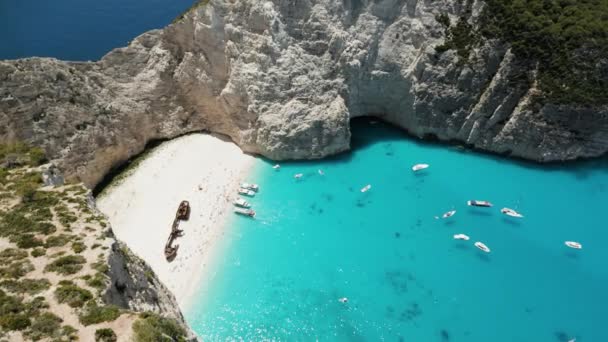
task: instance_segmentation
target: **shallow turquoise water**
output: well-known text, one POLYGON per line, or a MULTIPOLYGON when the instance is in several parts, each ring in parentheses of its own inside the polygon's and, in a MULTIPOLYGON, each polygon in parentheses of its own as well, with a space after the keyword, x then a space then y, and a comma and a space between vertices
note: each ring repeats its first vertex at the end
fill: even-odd
POLYGON ((608 197, 608 166, 605 160, 560 167, 539 168, 529 164, 472 153, 445 146, 419 143, 386 126, 362 121, 354 122, 354 153, 323 161, 284 163, 278 173, 262 160, 251 178, 260 184, 262 190, 252 202, 259 215, 256 220, 234 217, 212 272, 186 316, 197 333, 208 341, 239 339, 247 340, 404 341, 562 341, 576 337, 578 341, 608 341, 608 331, 603 326, 608 316, 608 266, 608 230, 603 217, 608 197), (492 200, 494 209, 475 209, 465 206, 468 199, 492 200), (520 220, 507 218, 498 212, 502 206, 516 208, 526 216, 520 220), (425 173, 413 174, 409 168, 418 161, 432 164, 425 173), (473 241, 483 241, 493 250, 487 255, 473 247, 473 241), (576 240, 584 245, 579 251, 564 247, 564 240, 576 240), (458 212, 452 219, 443 220, 433 218, 453 208, 458 212), (451 239, 454 233, 470 234, 472 241, 460 242, 451 239), (369 183, 373 189, 363 194, 358 190, 369 183), (293 178, 294 173, 305 173, 299 182, 293 178), (350 299, 346 305, 337 300, 344 296, 350 299))

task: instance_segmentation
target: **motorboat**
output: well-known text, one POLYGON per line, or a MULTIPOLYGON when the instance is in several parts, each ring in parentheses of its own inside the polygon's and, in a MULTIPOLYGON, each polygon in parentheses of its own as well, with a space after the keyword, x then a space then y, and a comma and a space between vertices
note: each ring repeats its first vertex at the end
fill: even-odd
POLYGON ((365 186, 360 190, 363 194, 364 193, 371 189, 371 185, 369 184, 365 186))
POLYGON ((237 208, 239 207, 235 208, 234 207, 234 212, 237 214, 251 217, 255 217, 256 213, 254 210, 250 209, 242 208, 237 208))
POLYGON ((348 298, 346 297, 341 297, 343 298, 339 298, 338 301, 342 303, 346 303, 348 302, 348 298))
POLYGON ((505 214, 505 215, 517 218, 523 218, 523 215, 512 209, 508 208, 502 208, 501 211, 501 213, 505 214))
POLYGON ((447 212, 442 215, 442 218, 448 218, 454 216, 456 212, 456 210, 452 210, 447 212))
POLYGON ((426 169, 427 168, 431 165, 428 164, 417 164, 413 166, 412 169, 414 172, 426 169))
POLYGON ((294 177, 295 179, 299 179, 303 177, 303 173, 297 173, 299 174, 295 174, 294 177))
POLYGON ((471 238, 470 237, 464 234, 455 234, 454 236, 453 234, 453 238, 457 240, 462 240, 467 241, 471 238))
POLYGON ((234 200, 233 203, 235 206, 245 208, 250 208, 250 203, 245 200, 241 198, 238 198, 234 200))
POLYGON ((470 200, 466 202, 468 206, 483 207, 491 207, 494 205, 488 201, 476 200, 470 200))
POLYGON ((489 254, 490 250, 484 243, 480 242, 475 242, 474 245, 479 249, 489 254))
POLYGON ((275 164, 272 168, 276 170, 280 169, 281 166, 279 164, 275 164))
POLYGON ((257 184, 247 183, 242 183, 241 186, 241 188, 251 190, 256 192, 259 191, 259 186, 257 184))
POLYGON ((319 175, 324 176, 325 174, 323 170, 319 169, 318 171, 319 175))
POLYGON ((176 214, 176 218, 179 220, 188 220, 190 215, 190 209, 189 202, 184 200, 179 205, 176 214))
POLYGON ((239 188, 238 190, 238 194, 252 197, 255 196, 255 192, 251 190, 242 188, 239 188))
POLYGON ((565 241, 565 245, 571 248, 576 249, 582 249, 582 245, 578 242, 572 241, 565 241))

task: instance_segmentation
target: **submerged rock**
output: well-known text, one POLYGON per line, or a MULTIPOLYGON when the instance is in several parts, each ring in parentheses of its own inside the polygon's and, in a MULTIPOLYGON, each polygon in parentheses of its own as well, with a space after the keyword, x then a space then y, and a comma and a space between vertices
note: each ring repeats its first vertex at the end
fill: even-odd
POLYGON ((86 63, 64 62, 48 58, 35 58, 0 62, 0 141, 23 140, 42 146, 69 178, 78 177, 90 186, 97 184, 110 169, 142 151, 148 141, 204 130, 227 135, 244 150, 278 160, 319 158, 350 149, 349 119, 364 115, 374 115, 400 127, 417 137, 460 141, 475 148, 544 162, 598 156, 608 152, 608 106, 559 105, 534 101, 541 94, 535 83, 517 82, 522 74, 530 74, 529 66, 514 56, 507 45, 491 39, 472 49, 467 63, 462 63, 453 49, 438 54, 435 47, 444 41, 444 29, 435 17, 442 13, 454 19, 465 14, 472 24, 478 19, 482 2, 472 1, 472 11, 463 11, 463 1, 309 1, 213 0, 195 7, 175 23, 162 30, 149 31, 134 39, 129 46, 113 50, 98 62, 86 63))

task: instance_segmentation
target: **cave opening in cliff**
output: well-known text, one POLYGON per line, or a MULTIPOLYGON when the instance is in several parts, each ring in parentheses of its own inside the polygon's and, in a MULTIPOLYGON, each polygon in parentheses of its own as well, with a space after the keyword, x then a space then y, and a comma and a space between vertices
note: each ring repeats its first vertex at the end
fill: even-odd
POLYGON ((147 154, 156 147, 165 142, 172 139, 153 139, 147 142, 143 150, 139 153, 131 157, 123 162, 118 164, 111 168, 109 172, 105 174, 101 181, 93 188, 92 193, 93 196, 96 197, 100 194, 111 184, 115 181, 127 174, 129 170, 137 166, 140 161, 144 159, 147 154))

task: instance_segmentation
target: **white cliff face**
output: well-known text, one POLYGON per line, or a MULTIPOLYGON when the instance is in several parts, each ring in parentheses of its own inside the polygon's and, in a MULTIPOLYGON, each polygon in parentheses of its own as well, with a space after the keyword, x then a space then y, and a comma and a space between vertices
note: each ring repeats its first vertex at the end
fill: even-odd
MULTIPOLYGON (((437 14, 448 13, 454 22, 463 9, 460 0, 273 0, 211 0, 209 4, 197 7, 178 22, 160 31, 151 31, 135 39, 128 47, 114 50, 97 63, 66 63, 50 59, 34 59, 0 62, 0 140, 23 139, 43 145, 69 175, 81 177, 88 185, 95 185, 110 168, 141 151, 150 139, 167 138, 195 130, 207 130, 228 135, 245 150, 275 159, 319 158, 348 149, 350 140, 349 119, 364 115, 374 115, 399 126, 416 136, 460 141, 476 148, 541 161, 561 160, 597 156, 608 152, 608 106, 588 108, 542 104, 534 100, 537 92, 533 84, 521 83, 521 76, 534 71, 514 56, 503 43, 490 41, 473 50, 468 63, 461 63, 453 50, 437 55, 434 47, 443 42, 443 27, 434 19, 437 14)), ((483 1, 474 1, 471 20, 473 24, 483 5, 483 1)))

